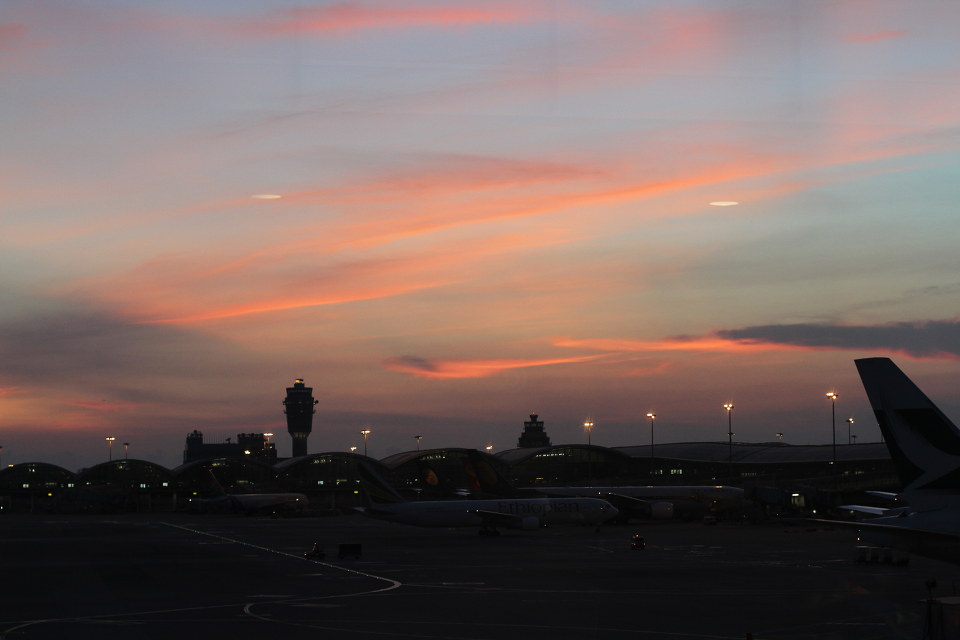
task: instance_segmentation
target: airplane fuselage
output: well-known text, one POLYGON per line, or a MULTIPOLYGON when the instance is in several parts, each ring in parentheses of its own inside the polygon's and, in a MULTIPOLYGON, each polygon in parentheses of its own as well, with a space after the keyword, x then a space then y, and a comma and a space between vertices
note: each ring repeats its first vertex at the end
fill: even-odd
POLYGON ((367 515, 404 524, 428 527, 461 527, 500 526, 511 528, 533 529, 542 526, 560 524, 574 524, 593 525, 601 523, 616 516, 617 510, 606 501, 594 498, 530 498, 523 499, 465 500, 409 502, 379 505, 364 509, 367 515))
POLYGON ((732 502, 741 503, 744 499, 744 490, 740 488, 727 486, 706 486, 594 486, 572 487, 538 487, 539 490, 550 495, 565 496, 581 496, 615 494, 650 500, 688 500, 702 502, 732 502))

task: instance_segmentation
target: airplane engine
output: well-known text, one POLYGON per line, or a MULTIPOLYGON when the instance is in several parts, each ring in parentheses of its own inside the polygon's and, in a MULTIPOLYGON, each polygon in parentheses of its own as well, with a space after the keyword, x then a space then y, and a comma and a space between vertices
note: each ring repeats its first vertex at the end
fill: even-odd
POLYGON ((539 518, 535 516, 528 516, 521 519, 521 530, 535 530, 539 528, 541 523, 539 518))
POLYGON ((670 502, 655 502, 650 504, 651 516, 654 519, 672 519, 674 516, 674 505, 670 502))

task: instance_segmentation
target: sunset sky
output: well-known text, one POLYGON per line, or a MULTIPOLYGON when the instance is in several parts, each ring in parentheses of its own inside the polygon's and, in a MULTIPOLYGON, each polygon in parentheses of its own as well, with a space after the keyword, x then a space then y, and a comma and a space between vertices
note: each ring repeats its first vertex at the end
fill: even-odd
POLYGON ((837 391, 838 442, 846 443, 846 417, 861 442, 880 440, 852 359, 879 355, 892 357, 951 418, 960 421, 960 216, 960 4, 942 2, 858 1, 375 1, 353 2, 8 0, 0 16, 0 248, 0 458, 3 464, 42 460, 74 470, 107 460, 106 435, 130 444, 129 456, 175 467, 193 428, 215 443, 243 432, 274 431, 280 456, 291 455, 280 401, 294 378, 303 378, 319 401, 309 452, 346 451, 367 427, 372 458, 423 447, 515 447, 528 413, 539 413, 553 444, 586 442, 583 420, 594 420, 593 445, 649 444, 648 411, 657 412, 656 442, 726 441, 728 401, 737 441, 829 444, 832 436, 829 391, 837 391))

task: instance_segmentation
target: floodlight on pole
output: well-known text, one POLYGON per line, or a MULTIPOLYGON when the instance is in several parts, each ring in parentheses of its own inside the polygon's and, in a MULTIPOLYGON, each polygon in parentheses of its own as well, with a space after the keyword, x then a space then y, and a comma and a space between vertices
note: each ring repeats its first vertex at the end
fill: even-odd
POLYGON ((732 431, 732 411, 734 408, 734 403, 724 403, 723 408, 727 411, 728 419, 728 463, 732 465, 732 436, 734 435, 732 431))
POLYGON ((646 415, 650 421, 650 470, 651 476, 653 472, 654 460, 654 421, 656 417, 656 414, 652 412, 648 412, 646 415))
POLYGON ((825 394, 831 401, 831 407, 832 439, 832 464, 836 464, 836 435, 835 412, 836 401, 839 395, 834 391, 832 391, 825 394))
POLYGON ((369 429, 362 429, 359 433, 363 436, 364 450, 364 455, 367 456, 367 441, 369 434, 370 436, 371 430, 369 429))

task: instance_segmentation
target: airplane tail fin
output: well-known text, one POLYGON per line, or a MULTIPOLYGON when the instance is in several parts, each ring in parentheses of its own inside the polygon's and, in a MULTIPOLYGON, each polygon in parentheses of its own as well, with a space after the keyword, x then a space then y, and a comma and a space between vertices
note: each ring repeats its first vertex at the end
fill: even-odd
POLYGON ((437 472, 431 465, 422 459, 418 459, 416 462, 418 468, 420 484, 422 495, 432 498, 447 499, 455 499, 462 498, 462 492, 451 482, 449 478, 442 474, 437 472))
POLYGON ((484 496, 495 497, 516 497, 522 493, 504 478, 483 456, 479 451, 474 450, 467 453, 461 460, 471 491, 484 496))
POLYGON ((928 490, 960 493, 960 431, 889 358, 867 358, 855 360, 859 374, 905 491, 928 490))
POLYGON ((367 464, 361 461, 357 467, 360 483, 363 506, 369 509, 380 505, 401 503, 406 501, 380 474, 367 464))

